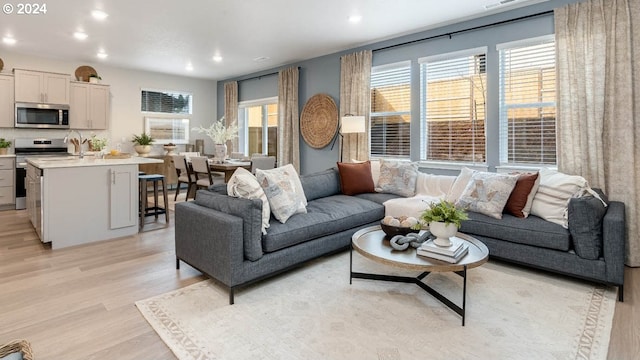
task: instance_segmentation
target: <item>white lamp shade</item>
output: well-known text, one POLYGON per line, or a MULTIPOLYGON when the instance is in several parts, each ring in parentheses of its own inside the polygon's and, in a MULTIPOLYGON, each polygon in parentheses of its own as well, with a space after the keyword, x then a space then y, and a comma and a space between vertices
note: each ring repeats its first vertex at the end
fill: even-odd
POLYGON ((343 116, 341 119, 341 128, 340 132, 343 134, 348 133, 363 133, 366 131, 365 116, 343 116))

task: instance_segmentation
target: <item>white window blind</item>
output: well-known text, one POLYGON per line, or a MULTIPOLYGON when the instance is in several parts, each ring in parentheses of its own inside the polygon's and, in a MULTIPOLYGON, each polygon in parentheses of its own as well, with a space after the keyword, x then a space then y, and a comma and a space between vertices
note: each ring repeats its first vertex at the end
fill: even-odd
POLYGON ((410 62, 402 62, 393 64, 373 67, 371 77, 371 102, 370 125, 370 151, 372 157, 410 158, 410 128, 411 118, 410 114, 411 102, 410 62))
POLYGON ((181 114, 192 114, 192 97, 191 93, 160 90, 151 90, 143 89, 141 92, 141 111, 158 113, 181 114))
POLYGON ((486 47, 420 59, 421 97, 421 160, 474 163, 486 163, 485 141, 486 67, 486 47))
POLYGON ((522 42, 498 45, 500 61, 500 164, 556 165, 556 88, 555 45, 553 36, 533 39, 522 42))

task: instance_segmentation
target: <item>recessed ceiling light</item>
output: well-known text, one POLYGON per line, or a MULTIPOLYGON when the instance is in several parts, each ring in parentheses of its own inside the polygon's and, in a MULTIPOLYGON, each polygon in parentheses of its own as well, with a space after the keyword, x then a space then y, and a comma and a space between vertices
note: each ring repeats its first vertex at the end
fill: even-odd
POLYGON ((108 54, 102 50, 101 50, 97 53, 97 57, 101 59, 106 59, 108 56, 108 54))
POLYGON ((98 20, 103 20, 107 18, 108 16, 109 15, 105 12, 100 10, 93 10, 91 13, 94 18, 98 20))
POLYGON ((16 44, 17 40, 15 38, 11 37, 3 37, 3 41, 5 44, 12 45, 16 44))
POLYGON ((214 55, 216 56, 212 56, 214 57, 212 58, 214 62, 221 62, 223 60, 222 56, 218 55, 214 55))
POLYGON ((192 64, 190 63, 189 62, 186 66, 186 70, 189 71, 193 71, 194 69, 192 64))
POLYGON ((256 62, 261 62, 266 61, 270 59, 270 57, 264 56, 259 56, 261 57, 254 58, 253 61, 256 62))
POLYGON ((80 40, 84 40, 88 38, 88 34, 85 33, 81 31, 75 31, 73 35, 76 39, 80 40))
POLYGON ((351 15, 353 16, 349 16, 348 21, 352 23, 358 23, 362 20, 362 16, 358 15, 351 15))

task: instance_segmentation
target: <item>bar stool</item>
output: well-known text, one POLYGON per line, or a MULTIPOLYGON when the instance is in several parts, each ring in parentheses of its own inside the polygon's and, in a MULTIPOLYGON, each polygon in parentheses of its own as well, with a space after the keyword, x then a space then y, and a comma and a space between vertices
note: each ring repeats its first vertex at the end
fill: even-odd
POLYGON ((165 214, 166 225, 169 225, 169 212, 167 211, 168 199, 165 179, 164 175, 156 174, 151 174, 149 175, 139 175, 140 210, 140 222, 139 226, 141 230, 144 226, 146 216, 155 216, 156 222, 160 214, 165 214), (148 205, 148 201, 147 190, 148 182, 153 183, 154 206, 150 207, 148 205), (164 204, 164 207, 158 207, 158 183, 162 182, 162 192, 164 204))

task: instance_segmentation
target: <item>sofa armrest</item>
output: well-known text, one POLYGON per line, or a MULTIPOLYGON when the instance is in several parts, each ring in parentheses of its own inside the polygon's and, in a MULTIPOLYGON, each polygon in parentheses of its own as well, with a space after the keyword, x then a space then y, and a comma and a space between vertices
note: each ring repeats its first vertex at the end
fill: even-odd
POLYGON ((243 234, 243 222, 242 218, 198 205, 192 202, 176 203, 175 212, 175 245, 176 257, 228 286, 234 286, 239 281, 237 277, 242 273, 240 269, 244 260, 243 249, 243 241, 237 238, 243 234))
POLYGON ((608 205, 607 211, 603 219, 603 254, 606 266, 607 279, 610 283, 618 285, 623 285, 624 279, 625 248, 626 241, 625 210, 624 203, 616 201, 611 201, 608 205))

